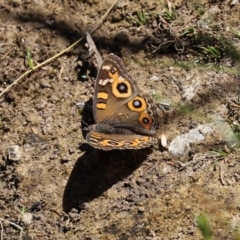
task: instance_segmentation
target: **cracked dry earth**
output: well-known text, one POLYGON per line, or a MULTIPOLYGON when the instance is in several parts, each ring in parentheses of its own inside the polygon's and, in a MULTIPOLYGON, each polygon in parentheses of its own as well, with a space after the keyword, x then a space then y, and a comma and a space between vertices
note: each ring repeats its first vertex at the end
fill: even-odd
MULTIPOLYGON (((0 228, 2 239, 139 239, 203 239, 197 224, 197 216, 204 215, 208 219, 214 239, 240 239, 240 170, 237 132, 239 124, 239 63, 236 58, 240 43, 240 39, 228 29, 239 30, 239 20, 240 4, 231 2, 205 1, 192 2, 186 1, 153 1, 119 1, 101 27, 91 36, 103 57, 112 52, 122 58, 128 70, 136 79, 140 87, 147 91, 154 92, 154 100, 171 102, 172 110, 167 113, 159 137, 163 131, 168 139, 168 148, 164 149, 157 145, 148 149, 119 151, 115 150, 106 152, 94 149, 85 144, 80 120, 93 121, 90 113, 77 109, 76 103, 91 102, 97 70, 84 45, 85 41, 59 58, 30 74, 3 95, 0 102, 0 228), (235 58, 223 53, 217 58, 202 51, 207 41, 214 40, 215 47, 221 46, 220 35, 231 41, 235 58), (174 11, 174 19, 167 18, 166 9, 174 11), (147 20, 139 20, 139 12, 145 13, 147 20), (188 35, 183 35, 190 29, 194 30, 188 35)), ((113 2, 96 0, 76 1, 42 1, 5 0, 0 2, 0 90, 2 91, 27 70, 26 54, 29 48, 35 65, 51 57, 67 47, 75 41, 101 18, 113 2)))

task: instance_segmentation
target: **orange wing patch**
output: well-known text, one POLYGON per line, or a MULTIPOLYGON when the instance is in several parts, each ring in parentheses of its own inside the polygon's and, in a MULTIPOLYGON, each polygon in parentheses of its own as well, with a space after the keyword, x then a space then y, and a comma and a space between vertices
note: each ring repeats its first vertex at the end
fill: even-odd
POLYGON ((152 129, 151 128, 152 122, 153 124, 153 119, 149 116, 150 115, 145 112, 142 112, 140 115, 139 120, 140 124, 146 128, 148 130, 152 129))
POLYGON ((107 100, 108 98, 108 94, 105 92, 98 92, 97 97, 98 99, 102 99, 107 100))
POLYGON ((140 112, 142 112, 146 110, 147 108, 146 102, 144 98, 136 96, 135 98, 127 103, 129 109, 133 111, 140 112))
POLYGON ((105 103, 97 103, 96 105, 97 109, 100 109, 105 110, 107 106, 107 104, 105 103))

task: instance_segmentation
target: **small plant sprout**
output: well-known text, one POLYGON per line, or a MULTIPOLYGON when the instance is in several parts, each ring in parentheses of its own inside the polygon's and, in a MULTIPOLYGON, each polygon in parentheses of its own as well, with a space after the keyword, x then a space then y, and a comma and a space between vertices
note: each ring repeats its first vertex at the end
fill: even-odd
POLYGON ((28 207, 23 206, 21 209, 21 214, 22 214, 26 213, 28 209, 26 208, 28 207))
POLYGON ((163 17, 166 19, 170 21, 173 21, 174 19, 174 15, 173 11, 167 8, 164 8, 164 12, 163 17))
POLYGON ((137 13, 139 22, 143 25, 146 25, 148 22, 148 17, 145 11, 144 10, 141 10, 137 11, 137 13))
POLYGON ((205 54, 209 54, 213 56, 215 58, 219 58, 220 56, 220 52, 214 47, 211 46, 207 47, 202 47, 202 49, 203 49, 205 54))
POLYGON ((33 60, 31 55, 31 51, 30 47, 28 47, 27 52, 27 61, 28 65, 32 70, 34 67, 34 65, 33 60))
POLYGON ((234 28, 231 26, 230 28, 232 32, 234 35, 235 36, 238 38, 240 38, 240 31, 235 28, 234 28))
POLYGON ((198 215, 196 219, 196 222, 199 229, 202 235, 204 240, 213 240, 212 233, 212 229, 211 231, 210 225, 206 217, 207 216, 202 215, 198 215))

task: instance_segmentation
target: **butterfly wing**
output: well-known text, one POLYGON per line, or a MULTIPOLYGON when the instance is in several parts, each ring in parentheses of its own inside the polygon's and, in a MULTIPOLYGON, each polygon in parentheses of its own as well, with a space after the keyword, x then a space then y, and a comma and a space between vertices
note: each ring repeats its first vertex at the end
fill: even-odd
POLYGON ((103 122, 107 119, 109 120, 118 110, 122 106, 136 96, 138 92, 138 88, 136 84, 134 79, 129 75, 125 68, 121 59, 113 54, 109 54, 104 60, 98 73, 95 86, 95 90, 93 102, 93 112, 94 118, 96 123, 103 122))
POLYGON ((128 135, 110 134, 106 134, 93 131, 89 133, 88 133, 86 137, 87 142, 92 146, 95 148, 104 150, 108 150, 119 149, 117 150, 126 149, 140 149, 148 147, 152 145, 156 142, 156 138, 150 137, 151 136, 135 135, 128 135))
POLYGON ((107 123, 117 127, 129 129, 134 132, 138 132, 147 135, 154 135, 156 130, 160 125, 160 116, 156 109, 158 109, 150 96, 139 88, 135 80, 127 71, 121 59, 113 54, 109 54, 103 62, 98 74, 96 82, 94 99, 93 102, 93 110, 94 118, 96 123, 107 123))
POLYGON ((139 88, 135 80, 127 71, 121 59, 113 54, 109 54, 104 60, 98 74, 95 86, 95 90, 93 102, 93 113, 96 124, 89 126, 89 132, 86 137, 87 142, 94 147, 104 150, 121 149, 139 149, 148 147, 156 141, 155 134, 160 125, 160 115, 157 107, 150 96, 139 88))

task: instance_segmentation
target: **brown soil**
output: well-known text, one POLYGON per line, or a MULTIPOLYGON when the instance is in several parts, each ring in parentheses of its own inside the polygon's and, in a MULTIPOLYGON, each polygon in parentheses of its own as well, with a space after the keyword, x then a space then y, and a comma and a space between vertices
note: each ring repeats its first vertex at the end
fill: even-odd
MULTIPOLYGON (((162 130, 168 137, 168 142, 196 127, 217 118, 221 120, 220 128, 207 136, 203 141, 191 144, 189 154, 178 158, 158 146, 148 149, 104 152, 85 145, 81 125, 81 119, 84 114, 76 106, 77 102, 85 103, 92 98, 97 70, 88 55, 88 51, 83 42, 63 56, 29 75, 0 98, 0 231, 4 239, 155 239, 203 239, 195 219, 202 214, 207 216, 215 239, 240 239, 240 170, 238 141, 239 131, 239 56, 240 41, 234 29, 239 30, 240 4, 226 1, 173 1, 171 7, 173 14, 165 1, 145 1, 119 1, 118 6, 112 10, 106 21, 92 36, 97 47, 103 57, 112 52, 121 57, 130 73, 135 77, 142 88, 155 91, 156 100, 167 99, 172 102, 173 110, 167 117, 162 130), (9 148, 15 145, 20 147, 15 158, 8 155, 9 148), (229 123, 234 131, 230 141, 224 130, 229 123), (147 18, 141 22, 137 16, 141 9, 147 18), (219 50, 216 54, 209 52, 210 47, 219 50), (160 79, 153 81, 153 76, 160 79)), ((40 63, 58 53, 78 39, 100 19, 114 1, 87 0, 83 1, 42 1, 5 0, 0 2, 0 91, 4 89, 27 70, 26 52, 30 49, 34 64, 40 63)))

